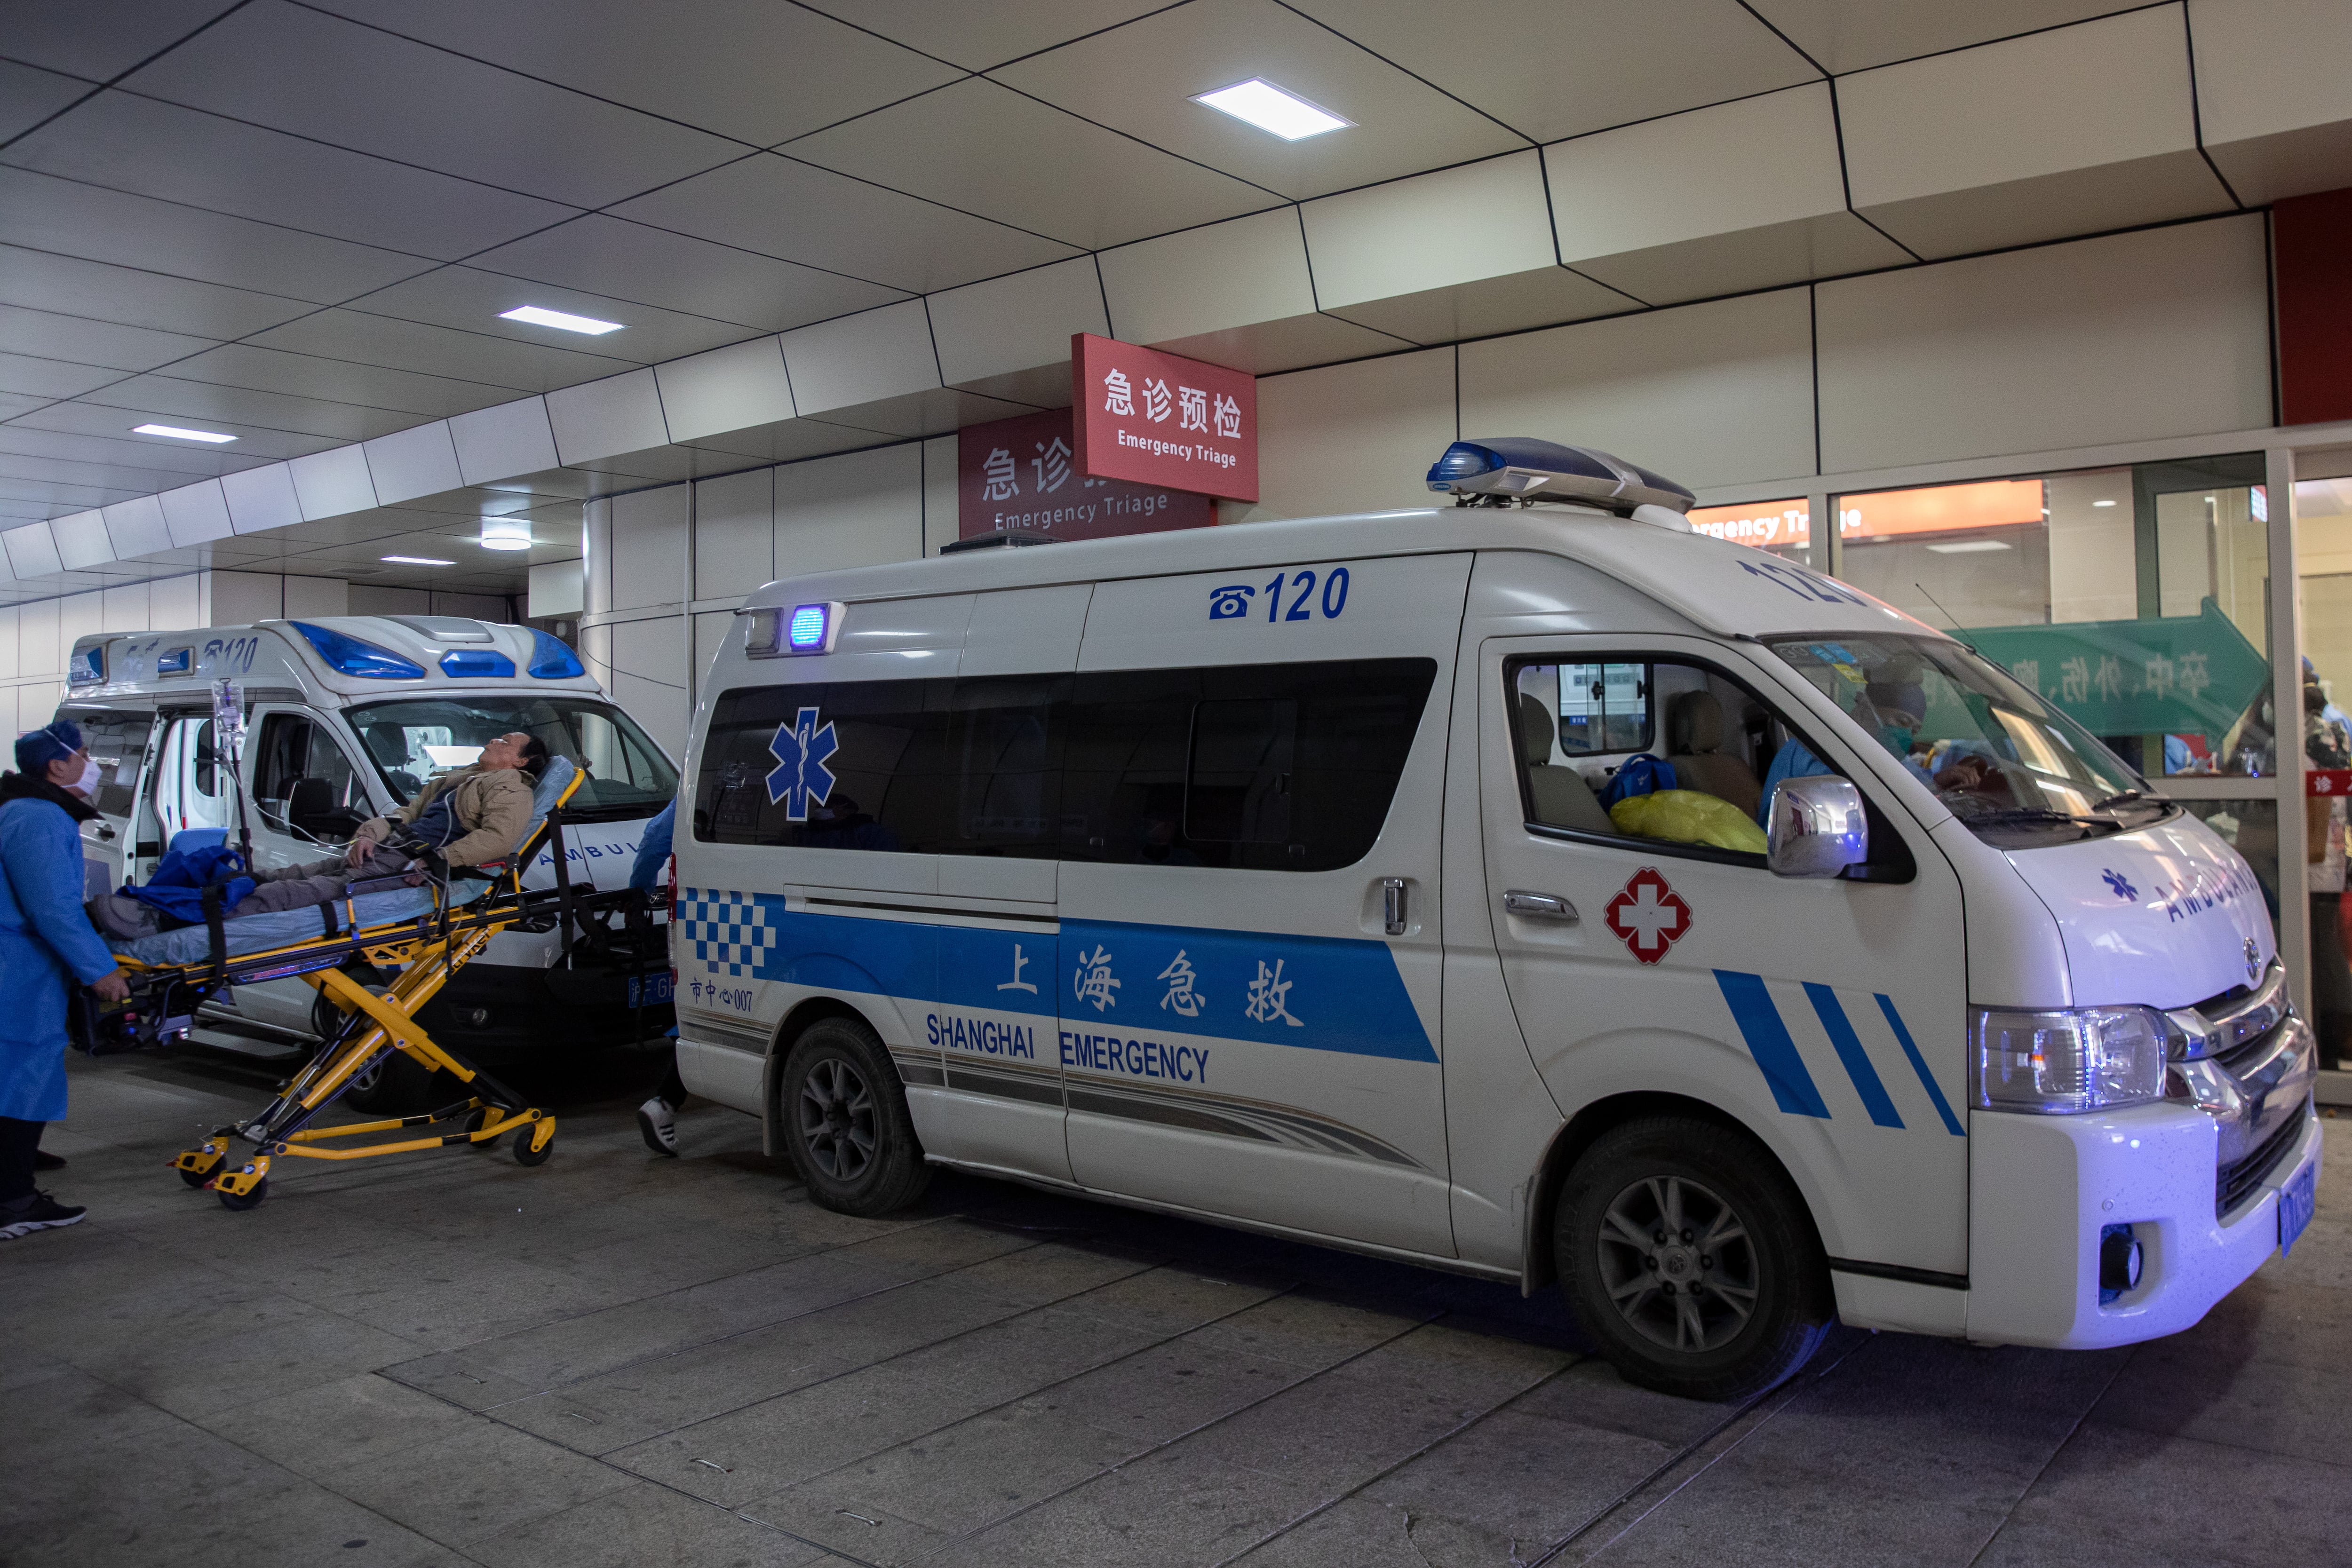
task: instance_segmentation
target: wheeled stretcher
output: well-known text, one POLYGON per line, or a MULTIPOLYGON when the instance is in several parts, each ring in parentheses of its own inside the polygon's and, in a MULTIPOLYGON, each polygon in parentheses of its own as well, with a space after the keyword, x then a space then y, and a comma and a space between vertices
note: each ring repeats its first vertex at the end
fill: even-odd
POLYGON ((415 1019, 418 1011, 502 929, 563 930, 565 952, 597 946, 615 916, 644 911, 642 893, 573 887, 562 839, 562 808, 583 779, 567 758, 552 760, 535 793, 533 821, 506 861, 388 892, 364 893, 326 905, 187 928, 123 945, 117 950, 132 985, 130 1003, 98 1025, 118 1049, 157 1044, 184 1034, 205 999, 236 985, 297 977, 320 993, 320 1018, 340 1017, 317 1053, 254 1118, 223 1127, 172 1161, 185 1184, 213 1191, 228 1208, 250 1209, 264 1201, 273 1162, 290 1157, 355 1160, 455 1145, 487 1145, 512 1131, 516 1159, 530 1167, 551 1155, 556 1119, 434 1040, 415 1019), (467 1087, 467 1098, 425 1114, 327 1126, 315 1124, 352 1082, 397 1051, 467 1087), (555 887, 526 890, 522 880, 543 849, 551 851, 555 887), (370 987, 351 971, 398 970, 388 987, 370 987))

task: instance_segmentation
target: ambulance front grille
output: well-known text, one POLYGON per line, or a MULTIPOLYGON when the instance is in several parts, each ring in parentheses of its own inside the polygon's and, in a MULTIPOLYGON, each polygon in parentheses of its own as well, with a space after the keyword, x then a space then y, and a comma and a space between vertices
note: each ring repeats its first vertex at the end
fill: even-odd
POLYGON ((2216 1216, 2225 1216, 2258 1189, 2296 1144, 2308 1118, 2305 1115, 2291 1116, 2244 1158, 2218 1168, 2216 1216))

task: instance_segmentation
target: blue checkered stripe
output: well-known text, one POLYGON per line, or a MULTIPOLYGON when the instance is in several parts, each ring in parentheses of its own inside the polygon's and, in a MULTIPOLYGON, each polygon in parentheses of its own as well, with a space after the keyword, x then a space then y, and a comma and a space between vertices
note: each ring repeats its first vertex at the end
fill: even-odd
POLYGON ((776 948, 778 932, 769 925, 770 904, 781 905, 784 902, 738 891, 681 889, 673 917, 695 956, 712 973, 733 977, 760 977, 768 956, 776 948))

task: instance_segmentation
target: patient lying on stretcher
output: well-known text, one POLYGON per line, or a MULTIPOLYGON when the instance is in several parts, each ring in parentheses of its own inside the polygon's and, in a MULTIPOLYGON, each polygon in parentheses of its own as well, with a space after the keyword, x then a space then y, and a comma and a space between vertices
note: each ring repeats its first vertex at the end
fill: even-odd
POLYGON ((423 883, 429 872, 477 865, 506 856, 523 835, 533 815, 533 789, 551 759, 542 741, 519 731, 485 744, 476 763, 428 783, 401 811, 364 822, 342 856, 231 877, 241 866, 191 865, 173 878, 187 884, 178 893, 148 887, 94 898, 88 906, 93 923, 111 939, 134 939, 201 918, 205 882, 218 883, 224 916, 236 919, 314 906, 341 900, 356 884, 383 888, 423 883))

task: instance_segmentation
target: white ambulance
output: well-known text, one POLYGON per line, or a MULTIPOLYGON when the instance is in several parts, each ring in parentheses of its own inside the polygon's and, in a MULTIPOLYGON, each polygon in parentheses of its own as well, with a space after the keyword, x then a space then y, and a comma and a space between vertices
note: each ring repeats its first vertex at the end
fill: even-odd
MULTIPOLYGON (((77 722, 100 770, 96 820, 82 827, 87 891, 93 894, 146 878, 177 833, 207 828, 250 832, 255 864, 266 868, 320 860, 349 841, 361 822, 400 807, 433 775, 468 764, 488 738, 522 729, 589 770, 565 823, 568 875, 577 883, 625 887, 643 825, 674 796, 677 775, 667 756, 604 692, 564 643, 534 628, 443 616, 365 616, 82 637, 74 644, 60 716, 77 722), (243 750, 233 771, 216 749, 213 684, 238 682, 244 700, 243 750)), ((667 1000, 667 976, 635 986, 561 964, 562 933, 503 932, 428 1006, 428 1028, 484 1063, 626 1042, 667 1000)), ((299 1039, 310 1034, 315 992, 297 979, 242 987, 220 1013, 299 1039)), ((364 1108, 406 1107, 424 1091, 420 1073, 398 1058, 353 1091, 364 1108)), ((553 885, 552 853, 545 851, 526 881, 553 885)))
POLYGON ((2309 1217, 2320 1153, 2312 1033, 2290 1010, 2262 892, 2242 857, 2072 721, 1953 639, 1805 567, 1688 531, 1688 491, 1601 454, 1531 441, 1458 443, 1430 476, 1455 507, 982 551, 781 581, 754 594, 714 660, 697 706, 676 848, 678 1057, 688 1089, 761 1117, 821 1203, 866 1214, 909 1202, 933 1164, 1564 1292, 1578 1318, 1630 1376, 1681 1393, 1721 1397, 1770 1385, 1802 1363, 1832 1320, 1997 1343, 2111 1346, 2184 1329, 2295 1236, 2309 1217))

